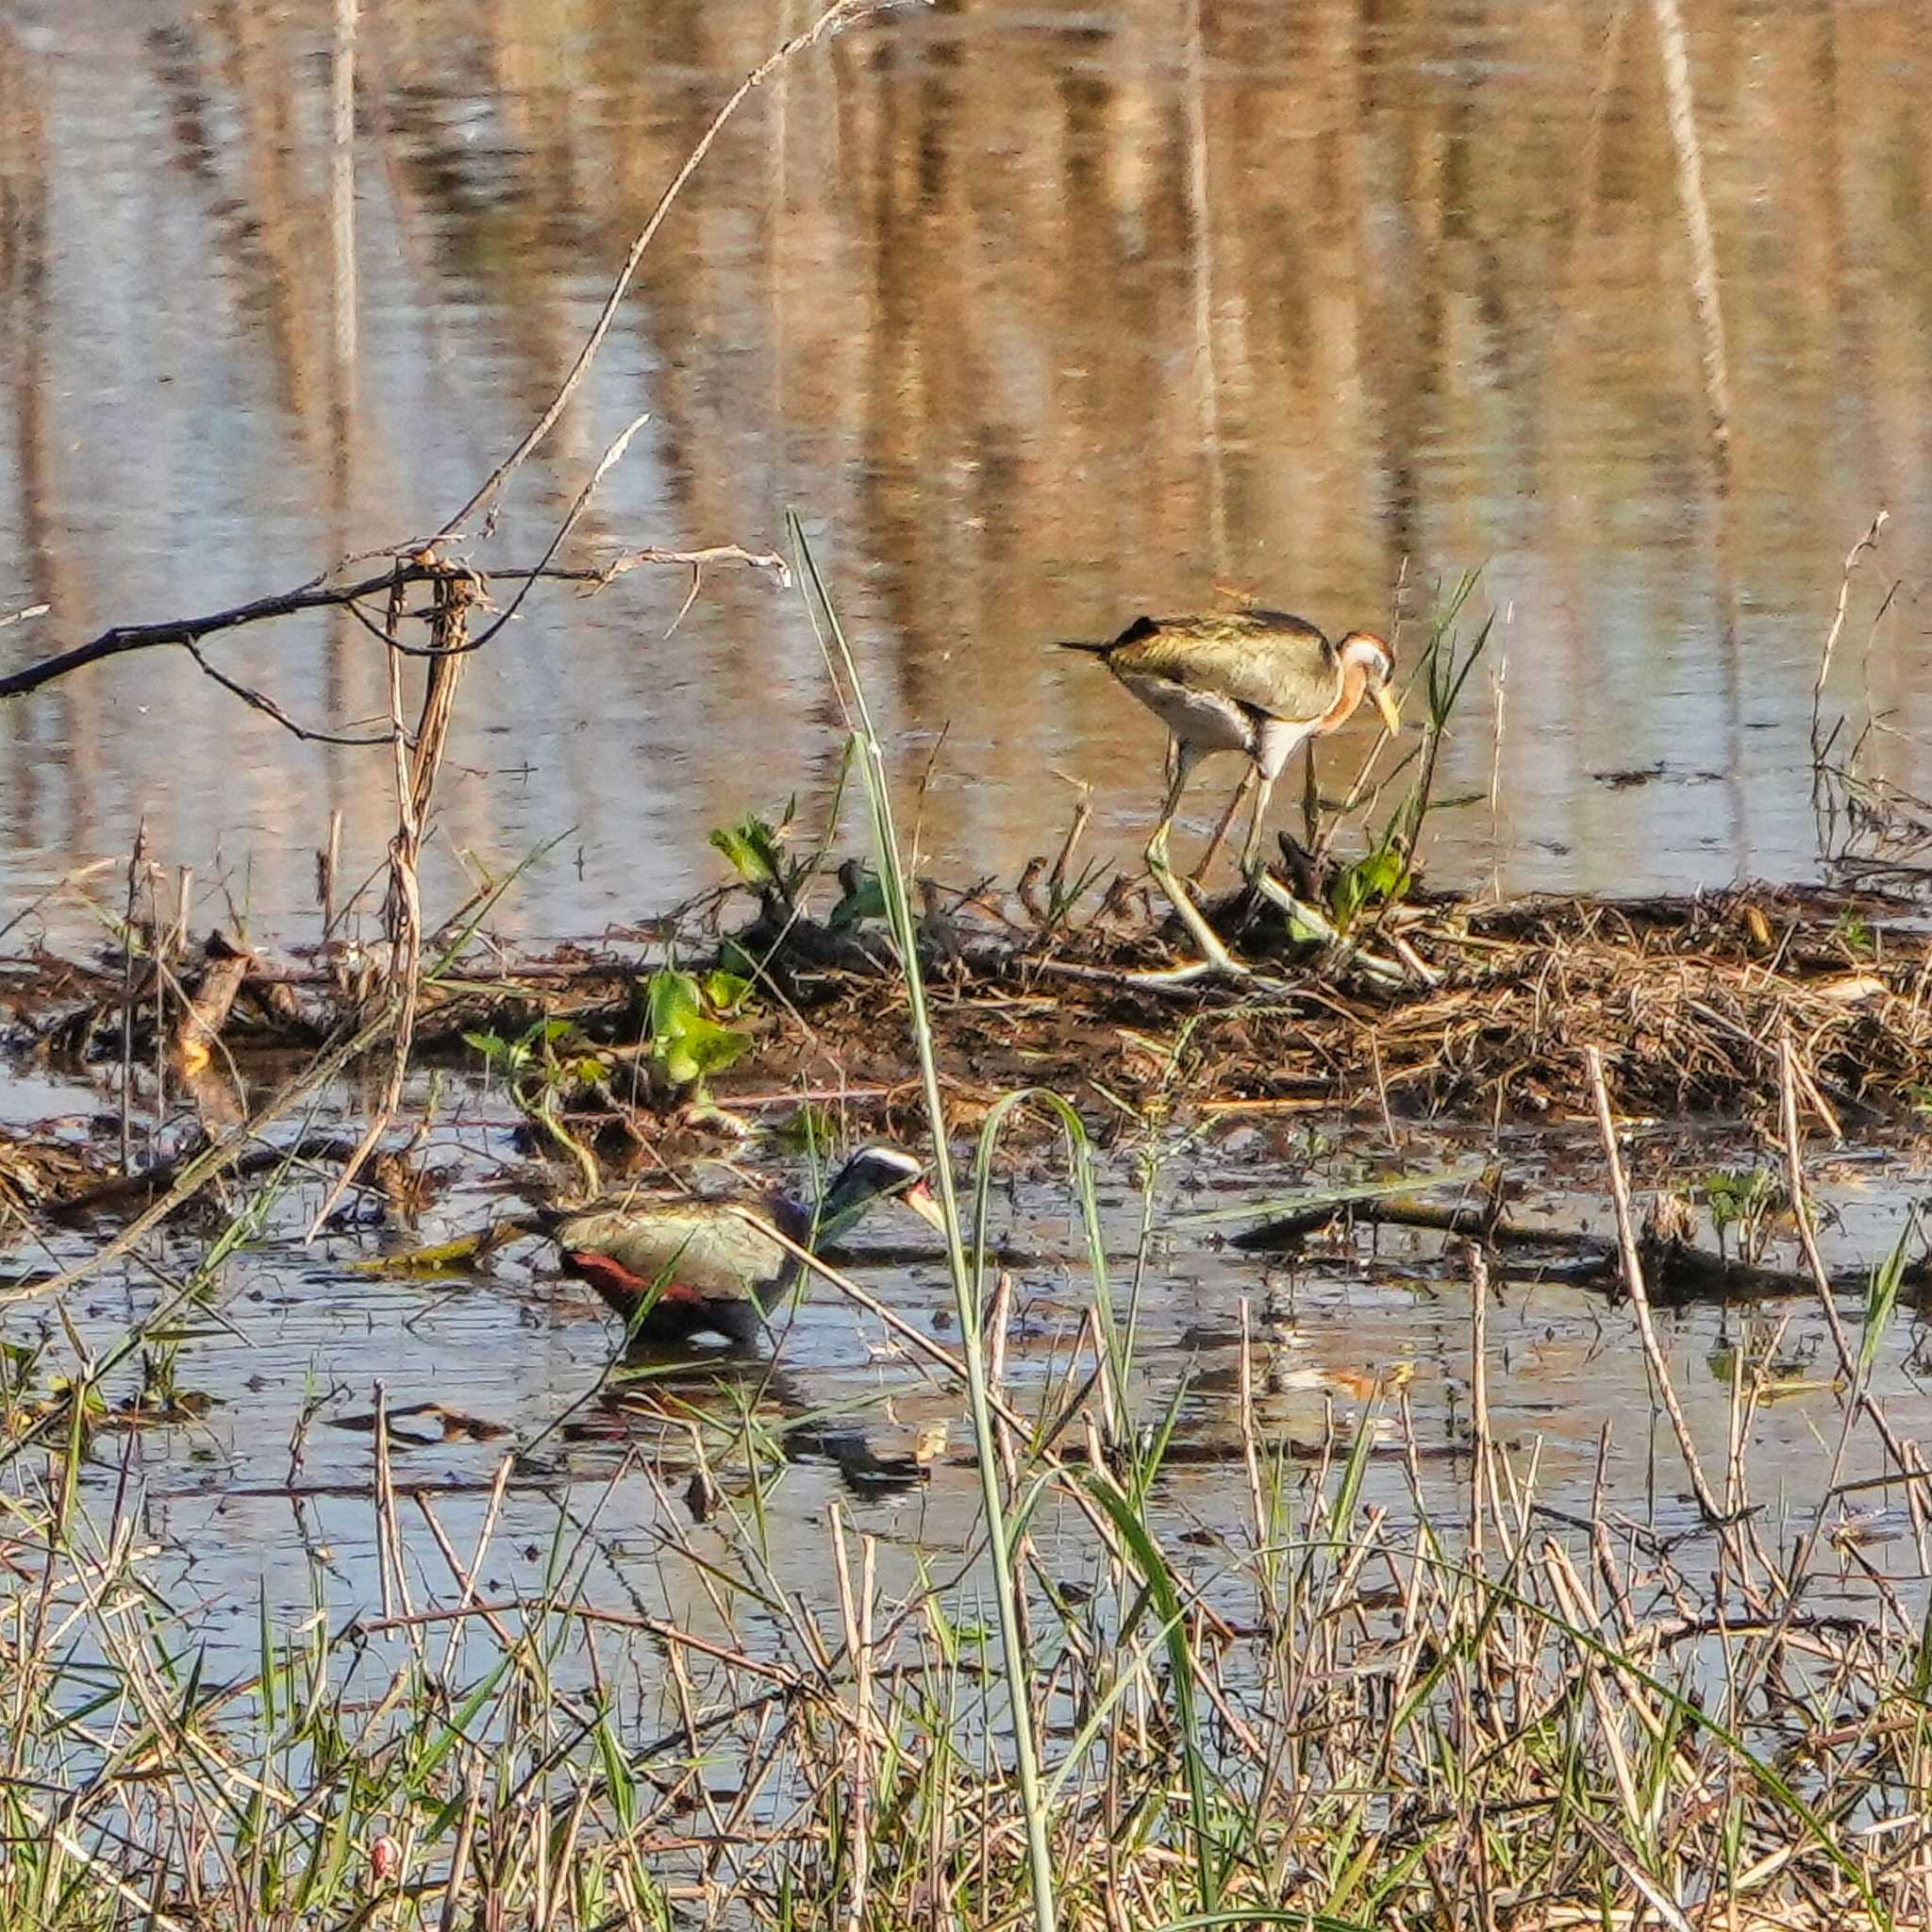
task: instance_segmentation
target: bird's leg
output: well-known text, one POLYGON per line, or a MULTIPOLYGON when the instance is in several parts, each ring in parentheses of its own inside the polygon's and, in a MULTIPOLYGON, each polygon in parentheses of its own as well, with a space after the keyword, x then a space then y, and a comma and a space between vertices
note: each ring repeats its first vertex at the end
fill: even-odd
POLYGON ((1271 874, 1259 853, 1261 828, 1274 780, 1264 772, 1260 776, 1242 858, 1242 870, 1252 891, 1290 916, 1291 930, 1301 937, 1333 935, 1333 930, 1323 917, 1308 908, 1271 874))
POLYGON ((1198 862, 1189 876, 1190 883, 1197 888, 1202 885, 1230 828, 1254 775, 1253 766, 1243 772, 1240 785, 1230 798, 1198 862))
POLYGON ((1259 859, 1260 835, 1274 783, 1274 778, 1263 771, 1257 776, 1256 791, 1241 864, 1242 873, 1251 884, 1255 883, 1257 871, 1265 870, 1259 859))
POLYGON ((1331 941, 1337 937, 1332 926, 1317 909, 1307 905, 1273 876, 1259 852, 1261 831, 1274 780, 1264 770, 1260 774, 1242 859, 1242 871, 1252 891, 1290 916, 1291 931, 1300 938, 1317 938, 1331 941))
POLYGON ((1320 907, 1301 898, 1271 874, 1259 855, 1260 833, 1274 780, 1262 767, 1259 775, 1241 866, 1252 891, 1287 916, 1291 936, 1300 941, 1319 943, 1326 949, 1328 958, 1339 964, 1356 960, 1375 978, 1392 972, 1398 981, 1402 972, 1376 957, 1360 952, 1343 938, 1320 907))
POLYGON ((1182 881, 1174 873, 1168 856, 1168 839, 1190 772, 1199 754, 1178 740, 1174 745, 1173 773, 1160 819, 1145 851, 1146 864, 1155 880, 1167 896, 1204 957, 1198 963, 1168 973, 1140 976, 1154 982, 1169 983, 1214 973, 1241 975, 1247 971, 1235 960, 1203 916, 1182 881))

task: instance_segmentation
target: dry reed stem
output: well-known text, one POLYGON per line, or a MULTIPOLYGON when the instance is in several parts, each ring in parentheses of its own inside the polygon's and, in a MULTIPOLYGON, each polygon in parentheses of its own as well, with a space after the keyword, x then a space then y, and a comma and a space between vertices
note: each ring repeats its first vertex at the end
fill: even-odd
POLYGON ((1636 1236, 1635 1224, 1599 1050, 1593 1045, 1585 1048, 1586 1065, 1615 1209, 1619 1249, 1625 1287, 1631 1301, 1645 1356, 1655 1383, 1676 1439, 1697 1502, 1707 1523, 1718 1525, 1727 1521, 1703 1473, 1694 1443, 1668 1372, 1668 1365, 1653 1323, 1636 1236))
POLYGON ((391 1058, 384 1091, 339 1175, 325 1194, 305 1238, 313 1242, 393 1121, 407 1077, 420 996, 423 926, 418 869, 425 813, 451 718, 455 688, 462 668, 463 608, 471 581, 465 574, 460 602, 450 598, 450 578, 437 578, 431 637, 440 654, 430 660, 413 749, 404 719, 401 654, 396 648, 405 613, 403 587, 391 586, 385 625, 390 724, 397 824, 390 844, 390 883, 383 914, 389 948, 387 1000, 395 1016, 391 1058))
POLYGON ((1824 693, 1835 653, 1846 622, 1851 581, 1866 553, 1875 549, 1890 513, 1882 509, 1876 513, 1864 534, 1855 542, 1845 558, 1834 612, 1822 646, 1812 691, 1810 743, 1814 768, 1813 786, 1814 801, 1818 795, 1818 767, 1828 749, 1829 738, 1823 732, 1822 708, 1824 693))
POLYGON ((1491 1435, 1489 1403, 1487 1330, 1488 1304, 1491 1285, 1487 1256, 1478 1242, 1466 1243, 1466 1269, 1471 1307, 1471 1442, 1472 1461, 1468 1525, 1470 1561, 1480 1571, 1484 1555, 1485 1520, 1495 1501, 1491 1470, 1491 1435))
MULTIPOLYGON (((1805 1179, 1796 1099, 1798 1072, 1795 1051, 1788 1032, 1780 1040, 1780 1144, 1786 1171, 1787 1191, 1802 1253, 1813 1282, 1844 1382, 1842 1400, 1858 1400, 1898 1468, 1906 1469, 1905 1450, 1876 1401, 1868 1391, 1859 1392, 1856 1357, 1839 1312, 1831 1279, 1817 1245, 1805 1179)), ((1916 1502, 1915 1487, 1907 1490, 1916 1502)))
POLYGON ((192 1077, 208 1065, 229 1014, 253 962, 250 954, 238 950, 211 955, 205 963, 194 996, 185 1000, 174 1031, 173 1057, 184 1076, 192 1077))

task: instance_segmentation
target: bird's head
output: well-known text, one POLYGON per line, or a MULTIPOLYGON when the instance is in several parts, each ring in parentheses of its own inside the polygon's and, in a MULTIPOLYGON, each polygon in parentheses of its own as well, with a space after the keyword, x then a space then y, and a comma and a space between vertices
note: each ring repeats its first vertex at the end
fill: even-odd
POLYGON ((1390 734, 1395 734, 1400 728, 1400 713, 1391 689, 1395 670, 1393 649, 1386 640, 1369 631, 1354 630, 1341 640, 1337 654, 1345 677, 1352 671, 1361 678, 1363 693, 1374 704, 1390 734))
POLYGON ((891 1145, 873 1144, 855 1152, 839 1171, 826 1196, 822 1220, 837 1224, 882 1199, 896 1199, 943 1234, 943 1218, 923 1163, 915 1157, 891 1145))

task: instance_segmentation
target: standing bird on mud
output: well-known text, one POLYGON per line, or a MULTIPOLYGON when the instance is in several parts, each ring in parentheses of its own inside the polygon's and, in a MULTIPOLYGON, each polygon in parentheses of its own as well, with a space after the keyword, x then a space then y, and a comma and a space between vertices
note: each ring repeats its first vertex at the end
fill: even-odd
POLYGON ((943 1221, 920 1160, 902 1150, 874 1144, 858 1151, 841 1166, 815 1205, 780 1192, 750 1201, 731 1197, 663 1196, 565 1209, 546 1209, 519 1226, 555 1241, 568 1271, 585 1280, 642 1339, 679 1341, 705 1331, 720 1333, 741 1349, 755 1347, 768 1315, 796 1283, 803 1262, 769 1231, 775 1229, 800 1247, 811 1248, 848 1228, 879 1201, 895 1198, 942 1232, 943 1221))
POLYGON ((1240 750, 1250 758, 1258 779, 1241 866, 1251 886, 1278 900, 1284 897, 1259 861, 1260 831, 1272 788, 1294 751, 1307 739, 1336 731, 1368 696, 1391 734, 1399 728, 1399 713, 1389 687, 1394 672, 1393 651, 1382 638, 1357 629, 1335 644, 1311 624, 1291 614, 1260 608, 1164 620, 1141 616, 1108 642, 1064 641, 1059 647, 1097 655, 1122 685, 1166 724, 1172 737, 1172 776, 1158 824, 1146 848, 1146 864, 1205 956, 1182 974, 1241 972, 1170 867, 1168 836, 1190 774, 1200 758, 1216 750, 1240 750))

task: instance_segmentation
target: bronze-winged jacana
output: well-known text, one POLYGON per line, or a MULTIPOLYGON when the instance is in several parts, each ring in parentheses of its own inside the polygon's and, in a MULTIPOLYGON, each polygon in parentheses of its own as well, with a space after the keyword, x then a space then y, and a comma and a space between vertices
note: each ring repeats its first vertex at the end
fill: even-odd
POLYGON ((1369 697, 1391 733, 1399 728, 1399 713, 1389 687, 1395 668, 1391 645, 1371 632, 1352 631, 1337 644, 1302 618, 1274 610, 1251 608, 1212 615, 1166 619, 1141 617, 1108 642, 1064 641, 1060 647, 1097 655, 1123 686, 1167 724, 1173 742, 1173 773, 1159 821, 1146 849, 1146 863, 1204 954, 1200 971, 1241 972, 1174 874, 1168 860, 1168 839, 1189 775, 1201 758, 1219 750, 1241 750, 1251 759, 1257 780, 1241 866, 1251 884, 1278 901, 1288 897, 1268 879, 1259 859, 1260 831, 1273 784, 1303 741, 1337 730, 1369 697))
POLYGON ((645 1340, 682 1341, 701 1332, 718 1332, 741 1349, 755 1346, 769 1312, 791 1289, 804 1263, 769 1231, 774 1228, 803 1248, 835 1237, 882 1200, 898 1199, 937 1228, 944 1225, 921 1161, 899 1149, 877 1145, 862 1148, 844 1162, 815 1204, 780 1192, 758 1198, 664 1196, 540 1212, 531 1227, 556 1241, 568 1270, 582 1278, 645 1340))

